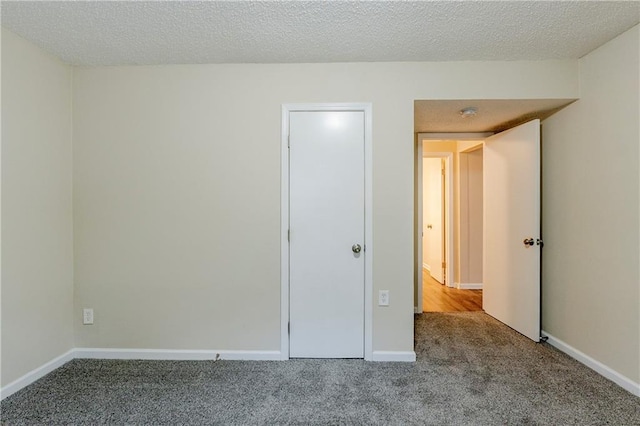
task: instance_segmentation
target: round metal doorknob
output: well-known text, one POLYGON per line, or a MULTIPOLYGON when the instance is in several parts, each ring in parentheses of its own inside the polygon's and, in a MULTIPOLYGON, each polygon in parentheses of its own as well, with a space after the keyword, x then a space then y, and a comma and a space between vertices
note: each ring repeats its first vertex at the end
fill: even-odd
POLYGON ((524 241, 523 242, 526 247, 533 246, 535 242, 533 238, 527 238, 529 239, 524 239, 524 241))
POLYGON ((352 251, 357 254, 361 252, 361 246, 358 244, 354 244, 352 247, 352 251))

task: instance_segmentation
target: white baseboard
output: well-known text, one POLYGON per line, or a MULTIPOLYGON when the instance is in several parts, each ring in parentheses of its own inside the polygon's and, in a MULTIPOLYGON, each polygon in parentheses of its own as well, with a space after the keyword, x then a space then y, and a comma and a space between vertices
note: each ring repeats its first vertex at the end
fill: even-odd
POLYGON ((430 272, 431 270, 431 268, 428 264, 424 263, 423 264, 423 268, 430 272))
POLYGON ((483 283, 457 283, 457 287, 458 289, 469 290, 476 290, 480 289, 480 291, 483 287, 483 283))
POLYGON ((385 362, 416 362, 416 355, 414 351, 373 351, 372 357, 372 361, 385 362))
POLYGON ((143 360, 214 360, 218 359, 222 360, 273 361, 282 359, 279 351, 258 351, 240 350, 236 351, 228 350, 173 350, 151 349, 131 349, 89 348, 76 348, 75 353, 75 358, 84 359, 126 359, 130 360, 134 359, 143 360))
POLYGON ((70 350, 64 354, 57 357, 37 368, 31 371, 14 381, 8 384, 0 389, 0 400, 4 399, 41 378, 75 358, 74 357, 74 350, 70 350))
POLYGON ((640 383, 637 383, 607 366, 585 354, 577 349, 558 339, 546 332, 542 330, 541 335, 548 338, 546 342, 592 369, 601 375, 617 384, 634 395, 640 397, 640 383))

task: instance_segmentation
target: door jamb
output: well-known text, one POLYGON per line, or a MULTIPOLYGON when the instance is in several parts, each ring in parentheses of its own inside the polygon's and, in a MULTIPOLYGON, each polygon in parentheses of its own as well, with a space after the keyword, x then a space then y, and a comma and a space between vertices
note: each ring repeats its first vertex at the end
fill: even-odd
POLYGON ((281 246, 281 287, 280 326, 281 330, 280 359, 285 360, 289 359, 289 242, 288 238, 289 230, 289 113, 296 111, 363 111, 365 116, 364 145, 365 215, 364 244, 365 251, 364 262, 365 273, 364 292, 364 360, 371 361, 373 357, 373 347, 372 343, 373 329, 373 228, 372 224, 373 210, 372 196, 373 192, 372 173, 373 158, 372 153, 372 103, 312 103, 310 104, 282 104, 281 129, 281 230, 280 234, 281 246))
POLYGON ((418 234, 414 236, 414 250, 415 254, 414 265, 414 294, 416 298, 414 302, 414 313, 423 313, 424 309, 423 302, 423 232, 423 174, 423 143, 416 134, 416 151, 414 169, 415 167, 415 191, 414 202, 416 214, 415 221, 415 232, 418 234))

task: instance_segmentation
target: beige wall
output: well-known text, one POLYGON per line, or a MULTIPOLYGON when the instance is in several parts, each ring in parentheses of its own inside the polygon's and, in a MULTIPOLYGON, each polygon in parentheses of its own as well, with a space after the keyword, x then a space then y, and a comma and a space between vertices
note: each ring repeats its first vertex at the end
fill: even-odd
POLYGON ((482 268, 483 264, 483 152, 481 148, 472 151, 459 154, 460 162, 460 277, 459 284, 480 284, 484 281, 482 268))
POLYGON ((72 72, 70 68, 12 33, 2 30, 2 292, 1 331, 2 335, 1 384, 5 385, 73 348, 73 285, 71 131, 71 88, 72 72))
POLYGON ((413 167, 414 158, 413 101, 419 99, 494 98, 570 98, 578 96, 576 61, 541 62, 304 64, 284 65, 207 65, 148 67, 81 68, 74 70, 74 223, 76 252, 75 310, 93 306, 97 324, 83 327, 76 317, 76 345, 93 347, 279 350, 280 283, 279 232, 280 202, 280 112, 282 102, 373 102, 373 161, 374 295, 380 289, 390 289, 392 304, 388 308, 373 307, 373 350, 413 351, 413 167))
POLYGON ((543 122, 543 236, 545 243, 543 254, 543 330, 636 382, 640 383, 640 280, 638 267, 639 251, 639 103, 639 30, 638 25, 580 60, 580 100, 543 122))

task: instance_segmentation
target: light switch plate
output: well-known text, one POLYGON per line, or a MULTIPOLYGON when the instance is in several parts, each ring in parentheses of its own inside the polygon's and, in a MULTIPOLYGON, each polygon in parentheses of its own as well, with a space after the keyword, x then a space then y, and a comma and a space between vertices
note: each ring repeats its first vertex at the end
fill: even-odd
POLYGON ((94 316, 93 309, 88 308, 84 308, 83 311, 83 324, 86 325, 90 325, 94 323, 94 316))
POLYGON ((380 290, 379 293, 379 300, 378 302, 379 306, 389 306, 389 290, 380 290))

